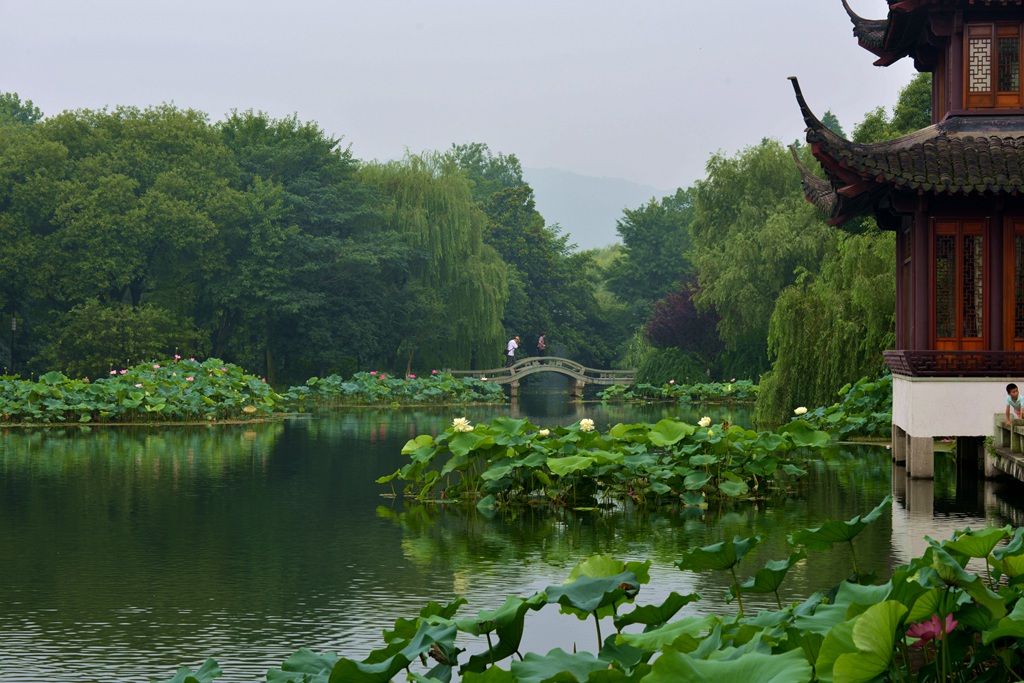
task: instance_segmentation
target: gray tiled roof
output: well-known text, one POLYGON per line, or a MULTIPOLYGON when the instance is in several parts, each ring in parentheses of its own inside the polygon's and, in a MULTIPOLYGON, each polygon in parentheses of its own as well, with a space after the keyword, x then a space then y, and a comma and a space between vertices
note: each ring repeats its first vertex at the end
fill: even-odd
POLYGON ((916 190, 920 193, 968 194, 973 193, 1016 193, 1024 191, 1024 115, 955 116, 911 134, 892 140, 868 144, 851 142, 831 131, 810 111, 794 77, 793 85, 806 125, 806 139, 825 171, 834 196, 830 197, 822 181, 802 167, 805 193, 810 201, 829 214, 835 223, 869 212, 880 195, 894 189, 916 190))

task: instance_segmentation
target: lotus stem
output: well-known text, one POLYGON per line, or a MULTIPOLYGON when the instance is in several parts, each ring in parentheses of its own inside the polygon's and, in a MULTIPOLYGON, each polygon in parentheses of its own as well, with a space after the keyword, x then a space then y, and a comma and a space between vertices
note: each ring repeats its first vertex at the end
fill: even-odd
POLYGON ((744 611, 743 609, 741 592, 735 570, 735 566, 732 567, 730 567, 730 571, 733 577, 734 583, 733 585, 735 590, 736 595, 738 604, 739 616, 742 619, 744 611))
POLYGON ((486 635, 488 644, 488 653, 490 660, 491 666, 494 666, 495 664, 493 652, 493 646, 490 631, 487 631, 485 635, 486 635))
POLYGON ((780 611, 783 609, 780 596, 777 590, 777 589, 773 591, 777 600, 777 604, 780 611))
POLYGON ((853 565, 853 568, 859 582, 860 578, 860 574, 858 566, 857 561, 856 555, 852 539, 847 541, 850 547, 853 565))
POLYGON ((595 621, 598 642, 597 651, 600 651, 603 642, 602 637, 600 625, 600 621, 596 609, 593 614, 595 621))

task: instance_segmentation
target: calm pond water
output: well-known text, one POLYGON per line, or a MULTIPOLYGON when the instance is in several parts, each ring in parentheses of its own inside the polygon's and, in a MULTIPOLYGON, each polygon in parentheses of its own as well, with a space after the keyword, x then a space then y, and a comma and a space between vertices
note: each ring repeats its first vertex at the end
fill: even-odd
MULTIPOLYGON (((687 549, 737 535, 763 534, 767 540, 740 567, 745 578, 768 560, 788 557, 787 531, 868 512, 889 492, 897 494, 893 509, 858 539, 859 562, 882 572, 922 551, 924 535, 943 539, 962 526, 1001 525, 1020 518, 1019 487, 981 482, 956 472, 950 460, 939 458, 937 481, 907 484, 902 470, 893 470, 887 450, 875 446, 837 447, 815 462, 800 496, 775 502, 679 513, 527 513, 514 520, 387 500, 373 480, 404 465, 401 446, 418 433, 437 433, 460 415, 479 422, 501 414, 526 417, 544 427, 591 417, 601 429, 617 422, 654 421, 670 415, 695 422, 701 415, 747 425, 746 410, 720 407, 620 406, 569 403, 562 393, 525 395, 515 407, 340 411, 274 424, 199 427, 14 430, 0 431, 0 681, 140 681, 169 679, 180 665, 196 667, 209 656, 218 659, 226 681, 257 681, 301 646, 359 657, 382 645, 381 632, 398 618, 414 616, 425 603, 466 596, 462 617, 498 607, 508 593, 524 596, 563 581, 576 563, 596 552, 653 562, 651 583, 642 589, 638 603, 658 602, 670 592, 701 592, 703 600, 685 607, 683 613, 727 612, 724 576, 680 572, 672 563, 687 549)), ((530 616, 523 650, 594 649, 594 626, 548 608, 530 616)), ((783 600, 801 599, 849 574, 849 552, 841 547, 798 564, 784 586, 783 600)), ((753 606, 772 607, 771 596, 753 606)))

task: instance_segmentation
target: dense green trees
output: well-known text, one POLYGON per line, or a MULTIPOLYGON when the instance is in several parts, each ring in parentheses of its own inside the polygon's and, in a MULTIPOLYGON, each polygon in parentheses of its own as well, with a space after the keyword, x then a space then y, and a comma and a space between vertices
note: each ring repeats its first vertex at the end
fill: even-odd
POLYGON ((394 231, 403 236, 413 251, 399 282, 404 290, 404 302, 395 311, 400 317, 392 321, 407 368, 418 352, 433 365, 449 367, 492 367, 498 364, 505 337, 501 322, 508 294, 507 271, 497 252, 483 242, 485 217, 474 202, 466 177, 439 154, 409 155, 402 161, 366 165, 360 172, 361 179, 380 193, 373 220, 379 229, 394 231))
MULTIPOLYGON (((680 240, 676 225, 650 219, 661 214, 657 202, 627 213, 620 223, 624 255, 606 268, 609 287, 621 300, 644 314, 643 336, 634 343, 628 362, 644 369, 646 381, 686 380, 706 365, 716 377, 761 377, 756 418, 765 422, 785 420, 795 406, 829 404, 840 386, 863 375, 884 372, 881 351, 894 343, 894 236, 879 231, 871 218, 861 218, 835 229, 803 198, 798 172, 788 151, 778 142, 765 140, 732 156, 716 153, 707 164, 707 177, 676 197, 689 200, 680 216, 689 240, 686 260, 675 256, 680 240), (711 325, 724 348, 718 353, 709 343, 711 325), (674 264, 677 272, 663 279, 668 272, 662 264, 674 264), (655 253, 643 250, 643 243, 655 244, 655 253), (632 264, 633 253, 645 254, 632 264)), ((903 90, 891 116, 882 108, 869 113, 854 129, 855 140, 869 142, 901 136, 930 124, 930 83, 927 75, 919 75, 903 90)), ((828 112, 822 120, 840 135, 843 126, 828 112)), ((807 148, 796 145, 807 167, 817 167, 807 148)))
MULTIPOLYGON (((508 336, 521 335, 524 353, 532 353, 539 333, 548 333, 549 350, 593 366, 644 365, 654 381, 763 376, 759 416, 777 421, 794 405, 826 402, 842 383, 880 369, 879 351, 892 341, 893 242, 867 219, 832 229, 803 198, 797 170, 783 145, 769 139, 731 155, 712 155, 706 179, 624 212, 617 226, 622 245, 583 253, 539 213, 518 159, 474 142, 389 162, 363 162, 314 123, 245 110, 212 124, 204 113, 168 106, 63 112, 49 118, 15 93, 0 96, 0 313, 18 318, 18 369, 58 369, 85 376, 153 355, 217 355, 281 383, 375 367, 393 372, 495 366, 508 336)), ((853 129, 857 141, 885 140, 928 123, 931 92, 926 76, 907 85, 891 115, 879 108, 853 129)), ((0 361, 11 361, 10 343, 0 335, 0 361)), ((841 133, 840 121, 826 113, 826 124, 841 133)), ((797 146, 809 168, 815 166, 807 149, 797 146)))
POLYGON ((722 375, 755 378, 770 367, 767 351, 768 326, 776 300, 782 290, 795 283, 800 272, 817 270, 825 254, 834 249, 834 231, 823 222, 813 207, 803 197, 798 172, 788 151, 778 142, 765 140, 730 157, 715 154, 707 164, 708 178, 697 183, 695 214, 691 230, 695 247, 693 252, 700 286, 697 303, 702 309, 713 308, 719 316, 719 333, 725 344, 725 355, 719 364, 722 375))

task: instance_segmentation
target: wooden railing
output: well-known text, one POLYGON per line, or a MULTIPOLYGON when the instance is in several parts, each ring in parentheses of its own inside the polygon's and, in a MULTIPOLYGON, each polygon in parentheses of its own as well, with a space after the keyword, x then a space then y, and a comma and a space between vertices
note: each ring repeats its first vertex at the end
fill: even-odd
POLYGON ((521 360, 509 367, 467 371, 463 370, 449 371, 452 376, 470 376, 501 384, 511 383, 531 374, 542 372, 555 372, 569 377, 585 384, 603 385, 622 384, 633 384, 637 370, 611 370, 589 368, 569 359, 554 357, 530 357, 521 360))
POLYGON ((916 377, 1024 377, 1024 352, 1012 351, 946 351, 924 350, 886 350, 884 354, 885 361, 894 375, 916 377))

